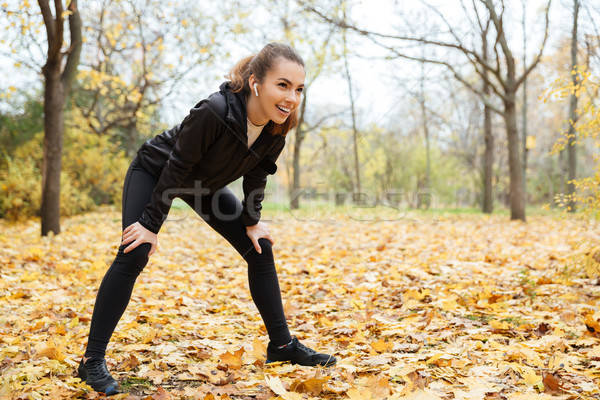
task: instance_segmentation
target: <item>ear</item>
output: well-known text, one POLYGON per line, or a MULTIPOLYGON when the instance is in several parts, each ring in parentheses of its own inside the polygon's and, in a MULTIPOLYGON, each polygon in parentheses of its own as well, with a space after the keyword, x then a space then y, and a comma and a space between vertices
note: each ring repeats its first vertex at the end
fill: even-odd
POLYGON ((253 87, 255 83, 259 83, 258 82, 253 74, 249 77, 249 86, 252 91, 253 89, 253 87))

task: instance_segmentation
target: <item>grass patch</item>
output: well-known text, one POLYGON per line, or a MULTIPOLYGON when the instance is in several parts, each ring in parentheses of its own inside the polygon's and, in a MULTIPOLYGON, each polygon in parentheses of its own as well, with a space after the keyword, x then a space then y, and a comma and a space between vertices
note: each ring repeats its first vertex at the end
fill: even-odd
POLYGON ((519 317, 509 317, 502 319, 501 322, 506 322, 511 323, 518 326, 524 325, 529 323, 529 322, 519 317))
MULTIPOLYGON (((403 205, 395 206, 375 205, 357 205, 349 203, 341 205, 336 205, 332 202, 320 201, 309 201, 301 202, 298 209, 291 209, 289 203, 274 202, 264 201, 262 205, 262 213, 264 218, 272 221, 285 220, 291 218, 303 220, 332 220, 349 218, 359 220, 401 220, 405 219, 432 220, 438 220, 442 218, 468 216, 484 216, 480 208, 473 207, 461 208, 449 207, 445 208, 413 209, 403 205)), ((565 213, 559 209, 546 209, 541 205, 531 205, 526 208, 526 217, 546 216, 565 217, 565 213)), ((171 208, 175 211, 193 212, 185 202, 179 198, 174 198, 171 208)), ((503 207, 496 207, 491 215, 510 217, 510 209, 503 207)), ((569 213, 569 217, 574 215, 569 213)))
POLYGON ((478 314, 480 315, 474 314, 469 314, 471 315, 467 315, 463 318, 469 319, 467 320, 482 322, 486 322, 486 323, 493 319, 493 317, 488 315, 478 314))
POLYGON ((132 389, 151 389, 153 386, 149 379, 145 378, 133 377, 127 377, 120 382, 121 389, 128 391, 132 389))

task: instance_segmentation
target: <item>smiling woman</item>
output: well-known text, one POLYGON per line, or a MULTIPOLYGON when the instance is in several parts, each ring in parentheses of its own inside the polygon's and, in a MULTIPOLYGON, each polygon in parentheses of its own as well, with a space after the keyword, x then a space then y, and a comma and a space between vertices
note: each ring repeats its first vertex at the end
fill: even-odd
POLYGON ((248 120, 255 125, 265 125, 265 131, 272 134, 284 135, 298 123, 298 108, 304 88, 305 73, 303 59, 291 48, 281 48, 277 44, 271 43, 263 48, 259 54, 246 57, 238 62, 232 70, 228 77, 231 81, 231 88, 234 93, 241 92, 246 96, 248 120))
POLYGON ((157 247, 157 235, 168 214, 173 198, 179 197, 189 205, 215 230, 235 248, 248 264, 248 276, 251 295, 263 319, 270 339, 266 362, 285 361, 306 366, 329 366, 336 363, 335 357, 317 352, 298 342, 297 338, 291 336, 284 313, 272 247, 274 241, 266 224, 260 222, 262 203, 268 175, 276 172, 276 161, 284 146, 286 133, 296 126, 305 77, 304 64, 300 56, 289 45, 270 43, 259 52, 238 62, 229 75, 230 80, 220 85, 220 90, 194 106, 182 123, 143 144, 132 162, 125 179, 123 194, 122 224, 123 232, 121 245, 99 288, 91 322, 87 348, 78 370, 79 376, 97 391, 112 394, 118 393, 119 385, 107 370, 105 359, 106 348, 117 324, 129 303, 135 282, 157 247), (242 202, 225 186, 242 176, 244 197, 242 202))

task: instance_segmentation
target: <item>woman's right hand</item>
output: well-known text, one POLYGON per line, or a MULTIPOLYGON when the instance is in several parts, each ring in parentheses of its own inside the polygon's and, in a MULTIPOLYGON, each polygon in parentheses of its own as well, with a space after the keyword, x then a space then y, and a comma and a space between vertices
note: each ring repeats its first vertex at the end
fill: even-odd
POLYGON ((151 249, 149 253, 148 252, 148 257, 152 255, 156 250, 157 246, 157 234, 150 231, 144 227, 138 222, 135 222, 127 227, 123 232, 123 237, 121 245, 131 244, 124 249, 124 253, 128 253, 143 243, 151 243, 151 249))

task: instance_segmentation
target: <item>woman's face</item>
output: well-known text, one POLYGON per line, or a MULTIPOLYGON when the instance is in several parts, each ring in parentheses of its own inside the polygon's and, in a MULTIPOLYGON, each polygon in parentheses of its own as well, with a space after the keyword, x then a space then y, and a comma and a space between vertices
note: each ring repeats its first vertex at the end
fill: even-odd
POLYGON ((256 124, 262 124, 271 120, 278 124, 284 123, 288 116, 300 105, 302 92, 304 88, 305 72, 303 66, 295 62, 279 57, 272 68, 268 71, 262 83, 258 83, 252 75, 249 82, 251 87, 250 96, 254 98, 253 101, 257 101, 256 113, 253 118, 258 121, 251 121, 256 124), (255 98, 254 83, 256 83, 259 96, 255 98))

